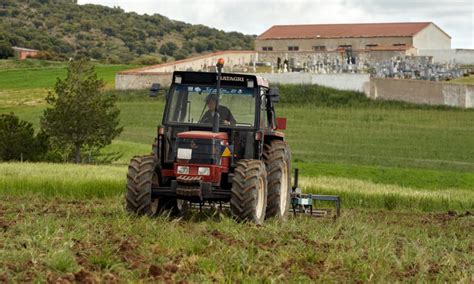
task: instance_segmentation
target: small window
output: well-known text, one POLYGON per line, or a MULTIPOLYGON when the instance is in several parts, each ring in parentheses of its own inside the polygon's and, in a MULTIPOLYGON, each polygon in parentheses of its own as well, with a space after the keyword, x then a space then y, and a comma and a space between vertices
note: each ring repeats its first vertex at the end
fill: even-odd
POLYGON ((345 49, 350 48, 352 48, 352 45, 339 45, 339 48, 345 49))
POLYGON ((377 47, 379 45, 377 44, 368 44, 367 43, 366 48, 370 49, 371 48, 377 47))
POLYGON ((273 47, 269 46, 265 46, 261 48, 263 49, 261 50, 266 51, 273 51, 273 47))
POLYGON ((326 50, 326 46, 322 45, 317 45, 319 46, 313 46, 313 50, 316 51, 324 51, 326 50))
POLYGON ((288 51, 298 51, 299 49, 299 47, 297 46, 288 46, 288 51))
POLYGON ((393 46, 406 46, 406 44, 402 43, 395 43, 397 44, 393 44, 393 46))

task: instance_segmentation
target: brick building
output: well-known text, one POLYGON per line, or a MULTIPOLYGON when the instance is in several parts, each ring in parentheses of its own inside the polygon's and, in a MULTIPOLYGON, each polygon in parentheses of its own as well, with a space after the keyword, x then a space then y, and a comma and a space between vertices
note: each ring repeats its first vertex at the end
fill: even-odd
POLYGON ((13 49, 15 53, 15 57, 21 60, 23 60, 29 57, 33 57, 39 52, 38 50, 25 48, 19 47, 13 47, 13 49))
POLYGON ((451 37, 432 22, 415 22, 413 23, 379 23, 357 24, 332 24, 310 25, 275 25, 256 38, 254 47, 259 54, 259 61, 276 63, 278 58, 288 60, 294 67, 320 60, 332 61, 337 59, 343 61, 352 56, 352 64, 362 61, 373 63, 392 58, 398 55, 418 55, 418 50, 451 49, 451 37))

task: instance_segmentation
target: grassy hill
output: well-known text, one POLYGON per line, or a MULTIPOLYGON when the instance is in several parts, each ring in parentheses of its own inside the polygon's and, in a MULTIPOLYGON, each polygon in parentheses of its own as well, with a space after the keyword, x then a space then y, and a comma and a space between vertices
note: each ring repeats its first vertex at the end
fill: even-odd
POLYGON ((128 63, 132 61, 145 61, 156 63, 156 59, 163 60, 170 58, 181 59, 194 54, 219 50, 238 49, 253 49, 253 36, 249 36, 236 32, 226 32, 201 25, 193 25, 169 19, 161 15, 139 15, 135 13, 127 13, 118 7, 111 8, 94 4, 78 5, 76 1, 58 0, 5 0, 0 3, 0 42, 4 41, 12 45, 48 51, 50 56, 66 58, 73 57, 87 57, 109 63, 128 63))

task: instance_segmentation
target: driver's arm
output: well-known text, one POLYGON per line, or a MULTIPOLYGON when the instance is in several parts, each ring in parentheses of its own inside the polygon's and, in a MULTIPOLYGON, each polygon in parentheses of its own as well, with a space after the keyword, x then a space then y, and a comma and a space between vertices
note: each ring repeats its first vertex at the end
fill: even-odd
POLYGON ((236 121, 232 114, 230 110, 229 111, 229 118, 228 116, 230 124, 231 125, 235 125, 236 123, 236 121))
POLYGON ((223 115, 222 117, 224 121, 227 125, 235 125, 236 123, 236 121, 231 112, 230 109, 224 106, 222 106, 223 111, 222 111, 221 115, 223 115))
POLYGON ((199 122, 202 123, 212 123, 212 112, 208 110, 207 110, 200 120, 199 122))

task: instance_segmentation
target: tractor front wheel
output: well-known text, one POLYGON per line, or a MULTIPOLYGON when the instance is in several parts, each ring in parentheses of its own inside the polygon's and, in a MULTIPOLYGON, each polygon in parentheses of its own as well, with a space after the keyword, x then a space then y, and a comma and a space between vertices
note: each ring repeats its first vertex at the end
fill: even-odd
POLYGON ((125 195, 126 203, 126 210, 137 215, 143 215, 152 216, 156 214, 158 210, 158 199, 152 199, 152 194, 151 189, 153 183, 159 183, 158 176, 155 171, 156 163, 155 159, 153 155, 147 155, 145 156, 136 156, 132 158, 129 165, 127 177, 126 196, 125 195))
POLYGON ((234 171, 233 183, 232 185, 230 206, 232 215, 238 220, 243 221, 250 221, 258 224, 262 224, 265 218, 267 195, 267 183, 265 166, 263 162, 259 160, 240 160, 237 165, 234 171))
POLYGON ((290 201, 291 176, 290 165, 291 161, 290 152, 287 145, 284 141, 274 140, 264 146, 264 152, 263 152, 266 169, 268 173, 268 193, 266 215, 267 218, 275 217, 282 219, 286 219, 289 211, 290 201))

